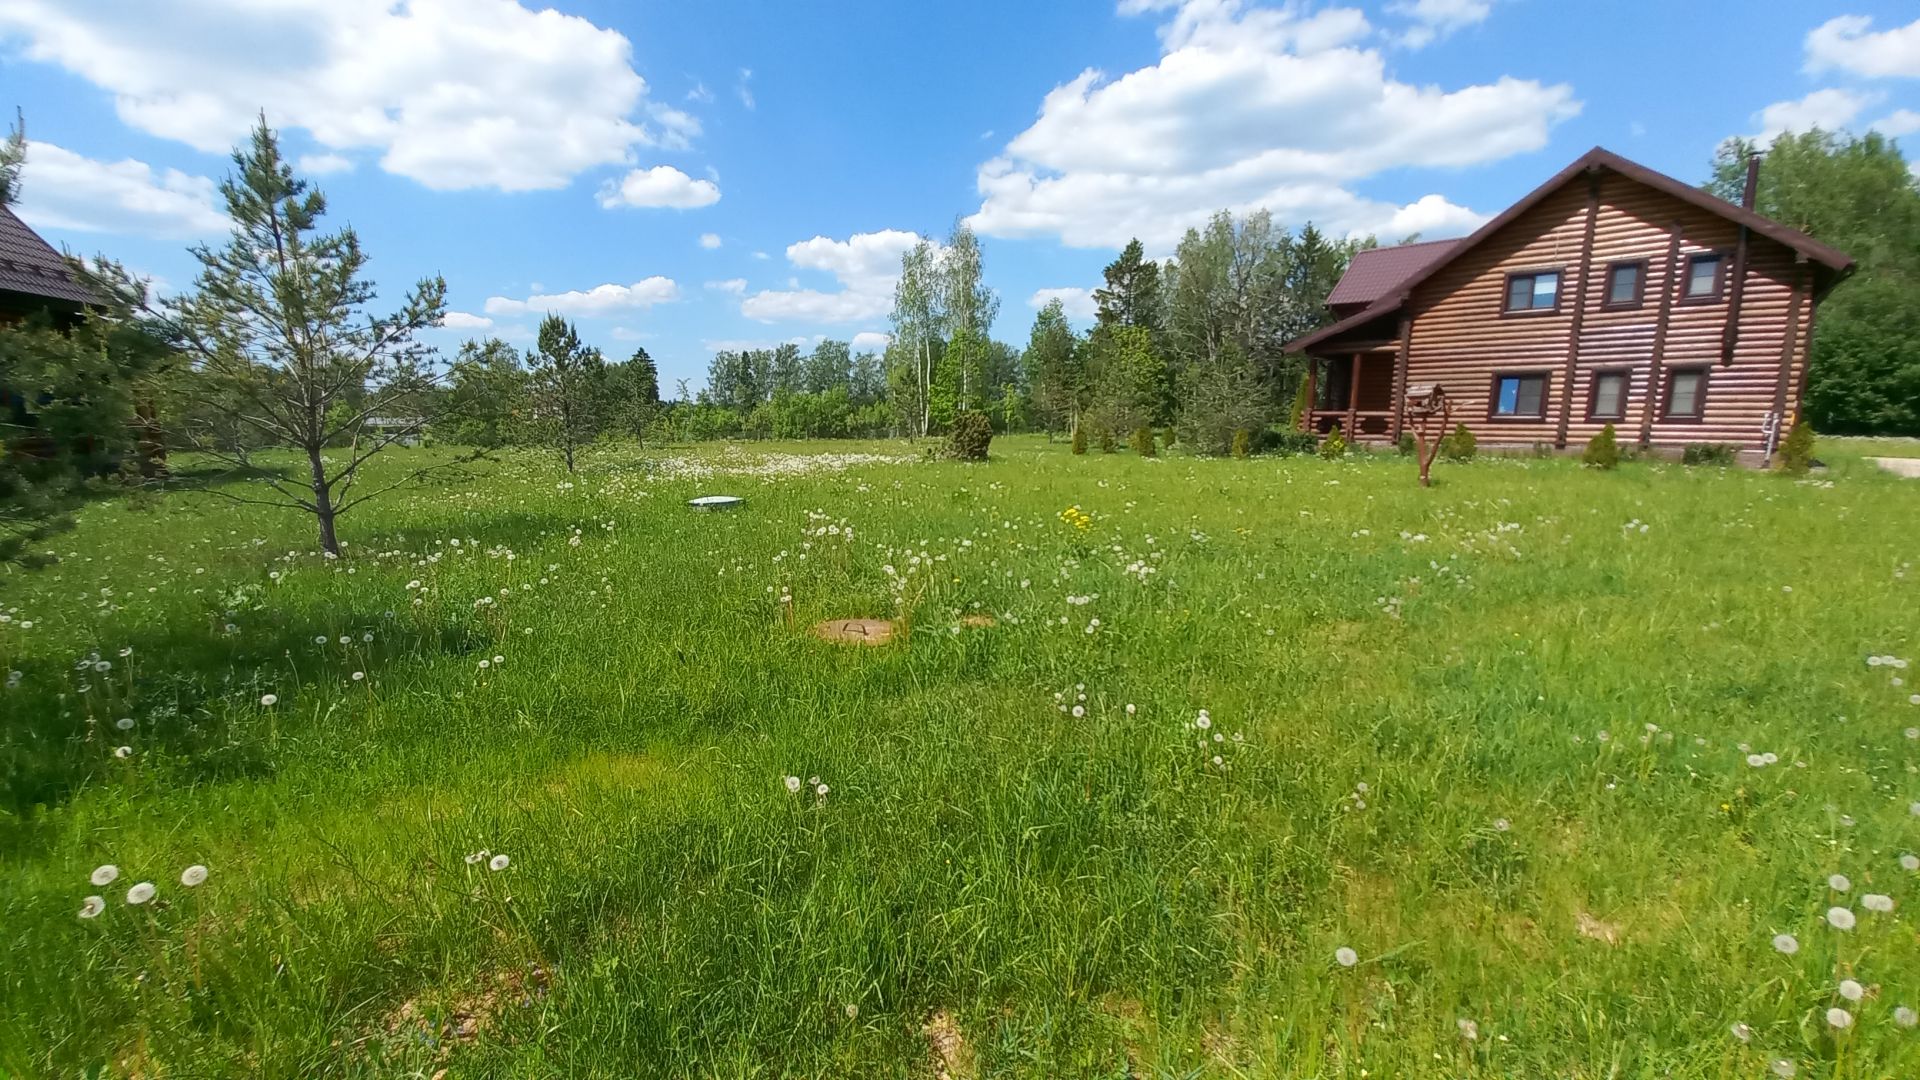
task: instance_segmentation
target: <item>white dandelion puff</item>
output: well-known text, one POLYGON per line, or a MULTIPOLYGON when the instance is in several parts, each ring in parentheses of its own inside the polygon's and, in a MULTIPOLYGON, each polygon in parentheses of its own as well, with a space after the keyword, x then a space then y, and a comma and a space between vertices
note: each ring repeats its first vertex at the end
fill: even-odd
POLYGON ((1897 1025, 1904 1028, 1914 1028, 1920 1021, 1920 1014, 1910 1007, 1903 1005, 1894 1010, 1894 1019, 1897 1025))
POLYGON ((1843 1008, 1833 1007, 1827 1010, 1826 1015, 1827 1022, 1835 1029, 1845 1029, 1851 1026, 1853 1022, 1853 1016, 1843 1008))
POLYGON ((133 751, 131 747, 123 745, 116 748, 114 752, 115 757, 121 759, 126 759, 132 757, 133 751))
POLYGON ((1770 1068, 1774 1075, 1785 1080, 1790 1080, 1797 1075, 1797 1067, 1793 1061, 1783 1058, 1772 1061, 1770 1068))
POLYGON ((784 778, 784 786, 788 792, 797 794, 801 789, 803 785, 801 778, 797 776, 790 775, 784 778))
POLYGON ((824 783, 818 783, 814 789, 817 797, 823 799, 830 793, 830 786, 824 783))
POLYGON ((91 919, 96 917, 104 911, 106 903, 103 897, 98 895, 90 895, 85 898, 78 914, 81 919, 91 919))
POLYGON ((1828 885, 1833 891, 1840 892, 1846 892, 1850 890, 1851 886, 1851 882, 1845 875, 1837 874, 1833 874, 1828 879, 1828 885))
POLYGON ((1902 869, 1909 871, 1920 871, 1920 857, 1910 853, 1900 855, 1899 864, 1902 869))
POLYGON ((1869 893, 1862 896, 1861 903, 1865 909, 1878 913, 1888 913, 1892 911, 1895 905, 1892 898, 1884 894, 1869 893))
POLYGON ((1340 966, 1350 968, 1356 965, 1358 961, 1357 953, 1353 949, 1343 946, 1336 950, 1335 957, 1340 966))
POLYGON ((1467 1018, 1459 1018, 1456 1023, 1459 1032, 1462 1037, 1470 1041, 1478 1040, 1479 1030, 1476 1022, 1467 1018))
POLYGON ((1826 920, 1833 928, 1844 931, 1851 931, 1856 926, 1856 916, 1849 908, 1836 906, 1829 908, 1826 914, 1826 920))
POLYGON ((150 882, 140 882, 131 887, 126 894, 126 902, 131 905, 142 905, 152 899, 156 891, 155 886, 150 882))
POLYGON ((1837 985, 1838 992, 1841 997, 1850 1002, 1860 1002, 1864 995, 1864 987, 1858 982, 1852 979, 1844 979, 1837 985))
POLYGON ((1731 1026, 1731 1033, 1735 1038, 1744 1043, 1750 1042, 1752 1034, 1750 1026, 1744 1022, 1737 1022, 1731 1026))
POLYGON ((269 693, 261 695, 260 704, 264 707, 271 707, 277 704, 278 700, 277 694, 269 693))
POLYGON ((465 862, 469 865, 475 865, 482 861, 487 855, 486 851, 482 850, 476 852, 470 853, 465 856, 465 862))
POLYGON ((183 886, 192 888, 204 883, 208 875, 208 870, 206 866, 199 864, 194 864, 184 869, 180 876, 180 881, 183 886))
POLYGON ((1799 943, 1792 934, 1782 933, 1774 937, 1772 943, 1774 948, 1779 952, 1785 955, 1795 955, 1799 950, 1799 943))
POLYGON ((107 886, 119 877, 119 868, 113 864, 103 864, 95 869, 90 876, 90 882, 96 886, 107 886))
POLYGON ((490 870, 495 871, 505 870, 510 864, 509 856, 505 854, 496 854, 491 859, 488 864, 490 870))

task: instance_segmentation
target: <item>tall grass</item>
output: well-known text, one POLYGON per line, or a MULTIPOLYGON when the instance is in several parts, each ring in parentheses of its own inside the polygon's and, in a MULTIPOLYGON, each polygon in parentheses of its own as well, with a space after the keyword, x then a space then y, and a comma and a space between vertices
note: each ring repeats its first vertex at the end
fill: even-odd
POLYGON ((0 903, 8 952, 0 1004, 0 1068, 26 1076, 717 1076, 1753 1076, 1786 1059, 1805 1077, 1920 1075, 1920 1049, 1894 1009, 1920 1005, 1915 876, 1898 858, 1920 847, 1920 709, 1901 659, 1918 655, 1920 488, 1850 462, 1816 480, 1640 463, 1603 475, 1564 461, 1491 460, 1440 469, 1426 491, 1400 459, 1144 460, 1000 439, 987 465, 914 461, 902 446, 865 446, 893 462, 707 451, 601 451, 574 480, 532 455, 395 497, 344 521, 345 558, 321 560, 302 521, 191 494, 90 507, 44 565, 0 577, 0 670, 21 672, 1 698, 0 903), (807 628, 838 616, 907 619, 906 640, 877 649, 820 642, 807 628), (686 498, 743 494, 742 511, 695 514, 686 498), (1849 932, 1824 920, 1833 905, 1858 914, 1849 932), (158 886, 153 903, 123 901, 138 881, 158 886))

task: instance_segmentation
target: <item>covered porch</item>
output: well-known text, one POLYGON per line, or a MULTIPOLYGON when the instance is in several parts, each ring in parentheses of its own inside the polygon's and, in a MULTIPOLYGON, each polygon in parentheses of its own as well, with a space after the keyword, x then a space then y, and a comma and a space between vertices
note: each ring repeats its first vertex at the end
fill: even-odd
POLYGON ((1367 350, 1338 355, 1308 356, 1308 407, 1302 414, 1303 429, 1317 436, 1326 436, 1337 424, 1348 440, 1391 442, 1398 439, 1399 419, 1396 403, 1396 353, 1388 350, 1367 350))

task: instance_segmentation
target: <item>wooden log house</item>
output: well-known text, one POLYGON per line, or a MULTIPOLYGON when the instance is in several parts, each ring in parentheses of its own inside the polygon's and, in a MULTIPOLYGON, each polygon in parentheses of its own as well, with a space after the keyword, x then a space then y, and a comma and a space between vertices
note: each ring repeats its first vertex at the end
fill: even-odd
POLYGON ((1322 436, 1338 424, 1351 440, 1394 444, 1406 427, 1405 389, 1412 384, 1441 385, 1482 446, 1579 446, 1610 422, 1623 443, 1666 448, 1713 441, 1760 453, 1799 411, 1816 306, 1855 266, 1847 255, 1752 211, 1758 161, 1751 162, 1742 207, 1597 147, 1466 238, 1360 251, 1327 300, 1337 321, 1286 346, 1308 357, 1309 401, 1301 426, 1322 436))

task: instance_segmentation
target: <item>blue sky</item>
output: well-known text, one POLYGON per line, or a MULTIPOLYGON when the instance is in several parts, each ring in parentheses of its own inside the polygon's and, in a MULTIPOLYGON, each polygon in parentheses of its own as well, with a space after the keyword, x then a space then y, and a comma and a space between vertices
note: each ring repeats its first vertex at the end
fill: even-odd
POLYGON ((1101 268, 1132 234, 1164 256, 1181 230, 1217 208, 1269 207, 1279 220, 1392 239, 1464 233, 1596 143, 1687 180, 1699 180, 1721 138, 1818 124, 1920 139, 1920 23, 1910 2, 1782 3, 1696 4, 1511 0, 1406 0, 1364 5, 1181 0, 834 4, 577 2, 546 10, 532 0, 0 0, 0 102, 22 106, 33 143, 19 212, 58 246, 112 255, 176 290, 193 279, 187 244, 222 234, 213 183, 226 172, 228 148, 261 108, 368 249, 389 299, 423 274, 445 275, 455 316, 429 338, 449 351, 467 337, 494 332, 525 346, 542 312, 559 309, 615 358, 642 344, 661 362, 665 390, 682 377, 698 386, 713 348, 830 336, 880 344, 900 249, 967 216, 982 235, 988 280, 1003 298, 996 336, 1022 344, 1036 304, 1059 294, 1083 320, 1101 268))

